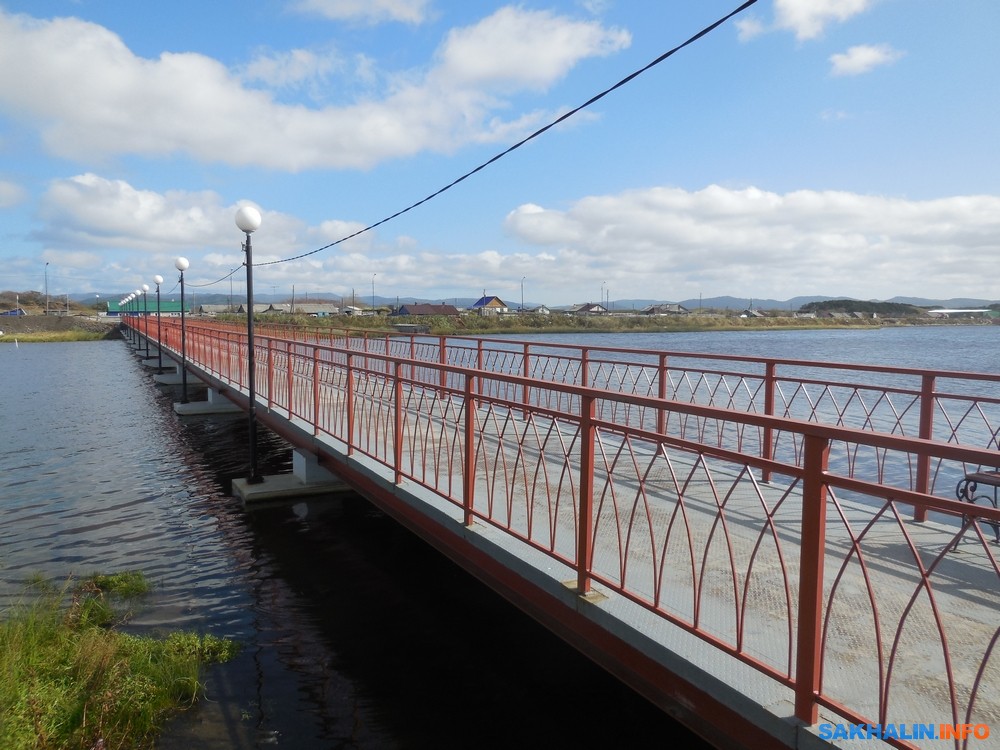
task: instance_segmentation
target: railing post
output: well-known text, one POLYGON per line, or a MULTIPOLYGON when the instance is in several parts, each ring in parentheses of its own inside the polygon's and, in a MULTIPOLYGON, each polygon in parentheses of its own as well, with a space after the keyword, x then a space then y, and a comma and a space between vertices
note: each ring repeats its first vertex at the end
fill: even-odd
POLYGON ((593 554, 593 513, 595 438, 593 422, 595 414, 595 400, 593 396, 586 395, 581 398, 579 509, 577 522, 578 530, 576 556, 577 578, 577 594, 585 595, 590 592, 590 570, 593 554))
MULTIPOLYGON (((479 339, 477 343, 477 360, 476 368, 478 372, 484 372, 484 343, 482 339, 479 339)), ((479 382, 477 391, 482 395, 483 387, 482 382, 479 382)))
MULTIPOLYGON (((933 439, 933 424, 935 400, 936 376, 930 373, 925 373, 922 377, 919 419, 919 437, 926 440, 933 439)), ((920 493, 929 494, 930 476, 930 455, 918 455, 917 460, 916 486, 915 490, 920 493)), ((914 522, 926 522, 927 511, 925 507, 914 507, 914 522)))
POLYGON ((268 337, 267 342, 267 387, 268 393, 267 398, 268 408, 270 411, 273 407, 274 379, 274 339, 268 337))
MULTIPOLYGON (((658 397, 661 401, 665 401, 667 397, 668 367, 668 355, 664 353, 659 354, 658 375, 658 397)), ((665 434, 666 430, 666 413, 662 405, 657 411, 657 419, 656 428, 658 434, 665 434)))
POLYGON ((829 457, 829 439, 806 434, 804 438, 804 468, 802 494, 802 528, 801 535, 796 669, 795 678, 795 717, 809 725, 815 724, 818 717, 818 706, 816 699, 821 687, 822 639, 827 485, 825 479, 829 457))
POLYGON ((476 431, 475 416, 477 411, 476 388, 476 376, 467 373, 465 377, 465 387, 464 391, 465 409, 464 437, 465 441, 464 452, 463 497, 464 525, 470 527, 473 523, 473 517, 476 469, 475 460, 476 431))
POLYGON ((238 340, 239 344, 239 360, 235 375, 236 375, 239 387, 243 388, 246 381, 245 376, 245 372, 247 361, 247 345, 248 339, 242 331, 238 340))
MULTIPOLYGON (((772 360, 766 363, 765 378, 765 400, 764 411, 767 416, 774 416, 776 383, 775 376, 775 364, 772 360)), ((773 442, 774 438, 772 425, 768 424, 763 429, 761 458, 770 461, 773 457, 773 442)), ((762 472, 762 482, 770 482, 772 471, 766 467, 762 472)))
POLYGON ((319 435, 320 431, 319 425, 320 413, 320 379, 319 377, 320 371, 319 350, 314 344, 313 349, 313 414, 314 436, 319 435))
MULTIPOLYGON (((363 334, 363 350, 366 355, 369 353, 369 333, 366 329, 363 334)), ((364 359, 363 368, 370 378, 373 372, 372 366, 367 356, 364 359)))
MULTIPOLYGON (((446 338, 442 335, 439 339, 439 364, 443 365, 447 365, 447 353, 446 338)), ((439 373, 440 396, 443 399, 446 395, 448 372, 442 367, 439 373)))
MULTIPOLYGON (((522 361, 522 375, 526 380, 530 378, 531 369, 530 360, 530 343, 525 342, 523 346, 522 361)), ((522 396, 521 401, 525 408, 523 412, 524 417, 527 418, 527 406, 529 405, 530 393, 528 385, 526 381, 522 386, 522 396)))
POLYGON ((346 393, 345 398, 346 420, 346 433, 347 456, 353 455, 354 450, 354 427, 355 423, 354 406, 355 395, 354 374, 352 360, 353 356, 350 351, 346 351, 346 374, 345 383, 346 393))
MULTIPOLYGON (((393 452, 394 484, 398 484, 402 481, 403 411, 403 389, 401 379, 402 364, 397 361, 393 364, 394 381, 393 390, 394 409, 393 452)), ((388 359, 385 364, 387 373, 390 365, 388 359)))
POLYGON ((294 384, 294 361, 293 352, 294 344, 290 341, 286 341, 286 348, 287 391, 287 408, 289 420, 293 415, 293 408, 294 396, 293 392, 294 384))

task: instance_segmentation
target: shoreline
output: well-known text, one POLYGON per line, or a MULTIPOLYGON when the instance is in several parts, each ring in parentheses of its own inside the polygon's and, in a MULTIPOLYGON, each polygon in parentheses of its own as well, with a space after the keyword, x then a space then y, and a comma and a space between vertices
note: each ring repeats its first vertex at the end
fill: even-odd
MULTIPOLYGON (((628 316, 609 316, 552 320, 549 316, 532 316, 532 321, 505 316, 496 318, 464 317, 455 318, 435 317, 430 319, 412 318, 348 318, 318 319, 281 315, 272 320, 258 316, 259 322, 321 329, 338 329, 372 333, 400 333, 394 325, 419 325, 426 328, 428 335, 474 336, 538 334, 690 333, 748 331, 857 329, 872 330, 887 328, 968 325, 985 326, 998 324, 991 319, 949 319, 923 320, 904 318, 857 319, 799 319, 788 317, 740 318, 691 315, 683 320, 666 321, 628 316)), ((0 343, 41 343, 102 340, 120 338, 119 319, 95 318, 88 316, 56 316, 30 315, 0 319, 0 343)), ((234 316, 225 316, 219 320, 231 323, 242 319, 234 316)))
POLYGON ((0 316, 0 343, 45 343, 75 341, 90 341, 120 338, 119 323, 118 319, 98 318, 91 316, 61 316, 28 315, 24 316, 0 316))

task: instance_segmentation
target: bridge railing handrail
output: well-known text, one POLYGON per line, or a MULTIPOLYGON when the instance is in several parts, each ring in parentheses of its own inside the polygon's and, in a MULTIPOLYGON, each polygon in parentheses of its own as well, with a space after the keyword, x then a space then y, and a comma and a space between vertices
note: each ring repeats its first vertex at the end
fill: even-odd
MULTIPOLYGON (((756 384, 705 384, 706 372, 683 369, 666 370, 668 357, 687 356, 699 358, 698 354, 661 353, 650 354, 658 359, 661 374, 659 386, 653 393, 640 391, 637 395, 650 395, 675 401, 703 402, 749 413, 757 413, 905 435, 980 448, 998 447, 1000 436, 1000 398, 972 393, 943 393, 938 387, 939 379, 968 377, 973 384, 1000 381, 1000 375, 933 371, 910 368, 884 368, 885 371, 919 377, 919 388, 820 380, 814 377, 788 377, 776 371, 779 364, 805 368, 852 367, 834 363, 711 354, 706 359, 756 362, 765 366, 765 373, 734 373, 735 378, 756 378, 756 384), (666 372, 694 373, 695 384, 681 394, 665 386, 666 372), (902 397, 902 403, 893 402, 893 397, 902 397)), ((429 340, 436 355, 419 360, 425 363, 454 362, 445 345, 455 337, 422 337, 412 334, 371 336, 368 332, 342 331, 343 337, 318 337, 307 329, 297 329, 297 343, 321 345, 324 339, 342 343, 346 349, 371 355, 392 353, 393 343, 408 342, 400 356, 412 358, 423 353, 418 341, 429 340)), ((951 473, 942 474, 940 463, 932 464, 927 456, 917 456, 911 472, 911 488, 934 494, 939 483, 952 481, 951 473)), ((762 434, 754 438, 763 457, 770 458, 781 448, 782 434, 774 423, 761 426, 762 434)), ((239 341, 246 337, 240 328, 212 321, 198 321, 197 327, 229 333, 239 341)), ((288 336, 273 337, 265 325, 257 346, 287 346, 288 336)), ((478 348, 474 362, 477 368, 489 371, 491 364, 485 351, 478 348)), ((596 383, 584 375, 577 381, 553 378, 552 382, 579 382, 592 387, 596 383)), ((995 466, 996 458, 980 464, 963 465, 963 470, 995 466)), ((508 380, 510 386, 518 382, 525 400, 530 389, 520 381, 508 380)), ((529 375, 528 366, 518 366, 510 374, 529 375)), ((591 348, 576 348, 586 364, 591 348)), ((860 371, 881 372, 878 367, 865 365, 856 367, 860 371)), ((575 348, 561 343, 543 346, 564 350, 575 348)), ((532 380, 548 380, 542 375, 530 372, 532 380)), ((530 353, 531 341, 517 344, 530 353)), ((594 347, 601 351, 629 351, 605 347, 594 347)), ((787 450, 800 450, 794 439, 787 450)), ((493 339, 509 347, 512 342, 493 339)))
MULTIPOLYGON (((1000 455, 993 449, 937 441, 902 435, 884 434, 875 431, 753 412, 738 412, 747 424, 775 429, 780 426, 795 425, 804 432, 847 442, 849 436, 865 436, 872 445, 882 447, 933 445, 941 450, 940 457, 957 459, 961 456, 982 459, 983 465, 1000 459, 1000 455)), ((522 388, 538 388, 539 380, 512 373, 490 373, 431 360, 413 360, 370 349, 359 351, 346 350, 331 344, 296 342, 333 355, 341 353, 363 354, 373 361, 388 363, 402 362, 408 366, 425 368, 438 372, 464 376, 472 372, 482 378, 512 383, 522 388)), ((610 392, 605 389, 556 381, 545 383, 556 390, 578 395, 591 395, 647 408, 662 407, 664 399, 646 395, 623 392, 610 392)), ((670 409, 683 413, 710 418, 732 416, 735 410, 670 399, 670 409)), ((1000 374, 990 374, 930 371, 911 368, 885 368, 885 372, 897 372, 906 374, 963 377, 968 375, 977 379, 1000 382, 1000 374)), ((245 333, 217 323, 213 326, 191 326, 187 335, 192 339, 199 327, 219 334, 231 335, 245 347, 245 333)), ((824 367, 852 367, 847 365, 795 360, 777 360, 735 356, 730 359, 824 367)), ((266 351, 269 341, 284 343, 288 339, 263 334, 258 337, 255 332, 258 348, 266 351)), ((962 394, 936 394, 954 397, 1000 404, 1000 397, 975 397, 962 394)), ((919 395, 919 389, 886 389, 911 395, 919 395)), ((805 379, 792 381, 793 382, 824 384, 821 380, 805 379)), ((880 371, 876 366, 858 366, 858 369, 880 371)), ((728 355, 714 355, 713 358, 729 358, 728 355)), ((912 450, 922 456, 926 451, 912 450)), ((397 334, 403 338, 413 334, 397 334)), ((150 337, 155 336, 155 331, 150 330, 150 337)), ((615 351, 605 346, 605 351, 615 351)))
MULTIPOLYGON (((898 641, 906 625, 905 618, 876 637, 889 639, 891 650, 878 652, 878 709, 852 706, 853 696, 828 686, 835 678, 823 673, 830 657, 831 619, 842 608, 839 586, 852 559, 861 564, 867 606, 878 624, 881 592, 864 563, 874 555, 864 547, 882 519, 912 552, 916 591, 934 592, 949 550, 971 537, 995 588, 1000 571, 978 524, 1000 524, 1000 509, 963 503, 913 486, 894 485, 882 477, 886 466, 901 461, 925 468, 931 462, 959 467, 995 464, 997 452, 984 447, 623 392, 387 353, 389 345, 359 349, 262 335, 258 342, 269 404, 314 423, 314 427, 391 468, 396 478, 413 480, 463 509, 465 517, 495 526, 576 570, 578 591, 586 592, 595 581, 794 690, 796 717, 814 724, 821 705, 859 722, 885 722, 898 641), (669 544, 657 545, 654 532, 671 535, 650 505, 672 496, 683 510, 693 476, 674 475, 675 451, 708 477, 715 504, 696 509, 715 518, 702 553, 707 561, 714 533, 723 534, 730 548, 738 542, 726 526, 737 524, 729 510, 730 498, 748 490, 765 517, 748 567, 739 567, 729 552, 732 579, 744 582, 742 599, 735 600, 736 630, 731 638, 701 624, 697 593, 693 612, 676 612, 662 601, 671 591, 636 574, 631 547, 633 517, 643 518, 649 540, 642 549, 665 562, 669 544), (777 576, 784 581, 787 637, 786 655, 759 656, 746 647, 743 620, 758 547, 767 539, 777 550, 777 576), (899 503, 952 520, 928 563, 919 562, 927 553, 898 516, 899 503), (569 486, 555 493, 521 468, 547 450, 564 450, 569 486), (744 452, 718 438, 732 430, 790 437, 795 447, 790 453, 744 452), (785 541, 778 529, 778 508, 788 506, 791 487, 801 493, 801 517, 792 514, 798 561, 786 560, 785 541), (644 460, 675 477, 672 483, 654 485, 638 470, 623 484, 614 451, 622 451, 636 465, 644 460), (575 535, 570 544, 554 525, 531 528, 533 511, 554 519, 567 509, 558 498, 571 489, 575 535), (874 451, 878 480, 830 458, 837 452, 874 451), (515 519, 515 484, 526 498, 542 492, 539 509, 527 502, 527 531, 515 519), (516 414, 553 440, 507 430, 516 414), (825 540, 832 530, 841 535, 846 557, 833 557, 825 540), (594 557, 597 549, 617 551, 618 568, 594 557), (867 524, 851 522, 850 513, 875 513, 867 524), (421 430, 439 435, 433 447, 421 443, 421 430), (696 422, 693 436, 675 427, 686 419, 696 422), (715 487, 729 483, 733 487, 721 500, 715 487), (832 590, 824 577, 839 564, 832 590), (787 484, 772 508, 770 493, 787 484), (448 477, 456 470, 464 477, 456 487, 448 477), (476 490, 489 473, 488 492, 476 490), (674 423, 650 415, 667 414, 674 423)), ((992 654, 992 641, 977 662, 945 639, 950 617, 931 597, 928 617, 942 637, 941 647, 951 659, 971 659, 975 683, 956 691, 959 670, 948 661, 945 678, 951 698, 949 713, 956 723, 987 697, 978 682, 992 654)), ((187 332, 193 356, 216 375, 242 387, 246 358, 221 355, 241 339, 233 331, 195 327, 187 332)), ((702 591, 706 574, 691 558, 689 589, 702 591)), ((926 398, 938 373, 918 372, 922 380, 921 396, 926 398)), ((698 536, 687 526, 688 545, 694 550, 698 536)))
MULTIPOLYGON (((497 351, 516 351, 508 347, 526 345, 530 348, 566 352, 567 358, 580 360, 579 352, 610 354, 638 354, 636 349, 598 345, 586 345, 517 339, 514 335, 509 338, 483 336, 439 335, 390 331, 375 331, 366 329, 262 324, 257 329, 275 338, 284 338, 291 334, 294 340, 307 340, 309 336, 323 336, 345 338, 365 344, 370 343, 384 347, 386 341, 443 341, 454 344, 468 344, 462 348, 474 352, 483 344, 497 344, 497 351)), ((683 359, 749 363, 764 366, 770 364, 828 370, 838 370, 914 376, 919 377, 930 373, 942 378, 956 378, 990 382, 1000 382, 1000 373, 991 373, 956 370, 945 370, 845 362, 833 360, 805 360, 725 353, 657 349, 655 353, 683 359)), ((619 364, 645 365, 650 363, 640 360, 595 360, 591 356, 589 361, 603 361, 619 364)), ((722 374, 749 374, 736 371, 718 371, 722 374)), ((364 349, 374 354, 375 349, 364 349)))
MULTIPOLYGON (((534 354, 544 356, 556 351, 566 361, 587 364, 592 367, 605 364, 621 367, 655 368, 659 364, 654 359, 667 359, 673 371, 728 376, 765 378, 767 367, 784 367, 802 369, 906 376, 921 379, 930 376, 936 380, 1000 383, 1000 373, 918 368, 818 360, 808 360, 677 350, 658 350, 654 353, 619 347, 569 344, 560 342, 525 341, 516 339, 374 331, 362 329, 261 324, 256 331, 272 338, 308 342, 310 337, 336 338, 361 345, 361 352, 374 353, 387 351, 392 342, 409 342, 411 350, 416 350, 415 343, 437 342, 433 349, 443 345, 470 353, 534 354), (761 371, 723 369, 678 365, 674 360, 707 361, 760 365, 761 371), (620 355, 633 355, 643 354, 647 359, 621 359, 620 355), (619 358, 595 359, 594 354, 619 355, 619 358), (483 349, 483 344, 494 344, 499 348, 483 349)), ((825 380, 803 376, 781 375, 775 373, 775 379, 782 382, 837 386, 873 390, 878 389, 901 394, 918 395, 921 388, 884 385, 854 380, 825 380)), ((969 394, 943 392, 937 389, 936 397, 971 401, 969 394)), ((1000 403, 1000 397, 977 396, 983 403, 1000 403)), ((220 330, 234 327, 224 323, 210 323, 220 330)))
MULTIPOLYGON (((868 446, 900 454, 949 460, 966 465, 990 466, 1000 461, 1000 455, 993 449, 939 441, 751 412, 744 412, 680 401, 625 393, 614 393, 601 389, 557 382, 540 383, 533 379, 513 374, 489 373, 465 367, 430 361, 404 359, 374 351, 353 352, 330 345, 307 344, 314 350, 333 356, 339 354, 362 356, 369 361, 382 363, 381 368, 353 362, 353 370, 383 377, 395 370, 388 365, 402 364, 412 372, 416 367, 464 379, 473 378, 478 381, 496 380, 529 389, 546 388, 585 399, 616 402, 651 410, 663 410, 722 423, 734 421, 759 428, 793 432, 835 443, 868 446)), ((919 503, 935 510, 964 514, 974 513, 987 520, 1000 520, 1000 509, 977 507, 972 509, 956 500, 890 485, 885 490, 894 496, 919 498, 919 503)), ((790 476, 800 476, 801 465, 740 453, 742 460, 760 469, 781 471, 790 476)), ((659 434, 607 419, 595 419, 603 428, 647 434, 667 443, 694 445, 690 440, 675 440, 666 434, 659 434)), ((230 347, 232 334, 240 342, 239 333, 225 327, 205 328, 209 339, 226 341, 230 347)), ((193 353, 219 351, 198 341, 196 328, 187 334, 193 353)), ((524 402, 485 396, 478 393, 477 398, 489 400, 509 408, 524 408, 524 402)), ((733 452, 707 443, 699 443, 700 449, 711 455, 732 457, 733 452)), ((428 381, 402 376, 412 385, 438 389, 442 388, 439 379, 428 381)), ((229 375, 219 364, 209 359, 203 362, 214 375, 229 375)), ((284 343, 287 339, 261 336, 257 345, 267 351, 271 342, 284 343)), ((844 479, 874 487, 886 487, 845 475, 844 479)), ((244 372, 238 370, 234 385, 243 386, 244 372)), ((313 361, 312 354, 290 355, 313 361)), ((536 411, 543 413, 551 411, 537 406, 536 411)), ((445 388, 460 394, 461 389, 445 388)))

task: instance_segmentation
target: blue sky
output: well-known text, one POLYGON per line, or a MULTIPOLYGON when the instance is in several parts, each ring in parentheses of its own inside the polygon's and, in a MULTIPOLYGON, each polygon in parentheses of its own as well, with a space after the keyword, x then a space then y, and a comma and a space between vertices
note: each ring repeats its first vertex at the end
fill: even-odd
MULTIPOLYGON (((1000 299, 1000 97, 998 93, 1000 2, 983 0, 761 0, 701 40, 441 196, 367 233, 297 261, 273 263, 326 246, 429 195, 739 7, 739 0, 525 0, 517 4, 431 0, 282 0, 144 3, 128 0, 0 0, 0 290, 43 289, 46 262, 50 293, 130 291, 160 273, 173 283, 177 255, 189 258, 188 282, 224 294, 243 259, 233 215, 245 202, 260 207, 264 222, 254 237, 255 289, 281 295, 371 295, 441 300, 495 293, 515 307, 521 300, 552 305, 634 298, 670 301, 720 295, 781 299, 810 294, 887 300, 895 295, 1000 299)), ((232 284, 242 294, 244 275, 239 269, 232 284)))

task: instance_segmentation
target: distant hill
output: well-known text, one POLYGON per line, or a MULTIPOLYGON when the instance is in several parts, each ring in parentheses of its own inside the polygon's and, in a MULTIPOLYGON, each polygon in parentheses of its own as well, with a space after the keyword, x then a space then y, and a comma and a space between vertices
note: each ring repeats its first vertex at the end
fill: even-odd
MULTIPOLYGON (((695 312, 699 307, 727 310, 745 310, 752 305, 754 309, 796 311, 811 303, 854 298, 812 295, 798 296, 785 300, 727 296, 692 298, 682 300, 638 298, 611 300, 608 304, 612 311, 640 310, 654 304, 678 303, 695 312)), ((866 300, 873 303, 881 301, 921 307, 969 308, 987 307, 997 301, 967 298, 935 299, 901 296, 897 296, 887 300, 866 300)), ((399 304, 440 303, 452 304, 461 309, 471 307, 480 297, 393 297, 375 296, 376 305, 382 306, 399 304)), ((303 303, 326 301, 338 304, 343 300, 349 305, 352 297, 331 293, 314 293, 296 295, 295 301, 303 303)), ((209 293, 189 288, 189 294, 200 304, 229 304, 229 295, 224 293, 209 293)), ((256 293, 254 298, 257 303, 291 302, 291 296, 287 294, 256 293)), ((86 305, 94 305, 95 293, 83 294, 70 294, 68 298, 86 305)), ((175 283, 165 283, 161 288, 163 295, 169 294, 172 300, 180 295, 175 283)), ((118 301, 125 293, 100 293, 100 301, 118 301)), ((371 305, 371 295, 356 294, 355 299, 358 304, 371 305)), ((514 310, 520 305, 520 299, 506 298, 505 302, 514 310)), ((525 300, 525 308, 532 309, 544 303, 525 300)), ((243 295, 233 294, 233 301, 238 304, 244 301, 243 295)), ((550 305, 554 308, 571 307, 574 305, 550 305)), ((150 292, 150 300, 155 301, 155 290, 150 292)), ((1 294, 13 296, 15 292, 4 292, 1 294)), ((26 294, 41 294, 37 292, 24 292, 22 298, 26 294)), ((594 300, 580 300, 580 304, 594 300)))
POLYGON ((886 301, 923 307, 966 308, 985 308, 992 304, 996 304, 997 300, 991 301, 981 299, 963 298, 953 298, 945 300, 935 300, 924 298, 898 296, 886 301))
MULTIPOLYGON (((981 299, 957 298, 939 300, 924 298, 898 296, 888 300, 858 300, 844 296, 836 297, 815 295, 817 296, 798 296, 786 300, 725 296, 683 299, 678 302, 686 308, 693 311, 701 307, 727 310, 744 310, 752 305, 755 310, 774 310, 797 311, 808 305, 839 300, 845 300, 863 302, 882 302, 921 307, 966 308, 983 308, 996 303, 981 299)), ((641 309, 652 304, 661 304, 675 300, 636 300, 615 301, 611 303, 613 309, 641 309)))
POLYGON ((826 300, 808 303, 802 307, 802 312, 817 313, 863 313, 867 315, 876 314, 885 317, 901 317, 925 314, 918 306, 905 303, 892 302, 867 301, 843 298, 826 300))
POLYGON ((837 299, 833 297, 815 296, 800 296, 785 300, 749 298, 742 298, 730 296, 716 296, 718 297, 692 298, 678 301, 671 299, 637 299, 615 300, 610 303, 613 310, 628 310, 633 309, 640 310, 651 305, 677 302, 689 310, 696 311, 699 307, 704 308, 739 310, 746 310, 752 305, 754 309, 769 310, 798 310, 801 306, 812 302, 837 299))

